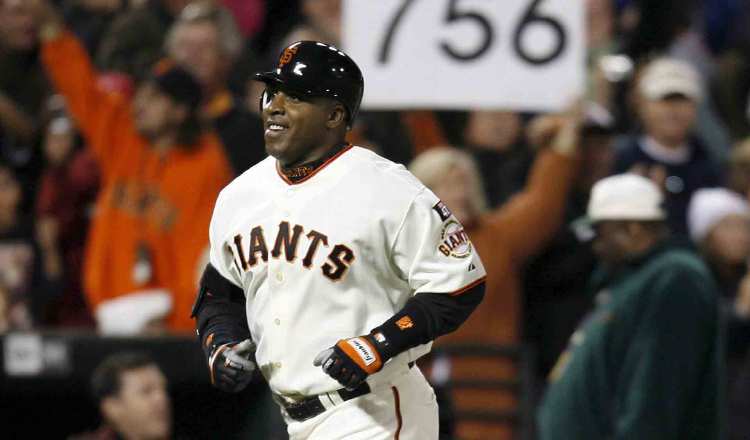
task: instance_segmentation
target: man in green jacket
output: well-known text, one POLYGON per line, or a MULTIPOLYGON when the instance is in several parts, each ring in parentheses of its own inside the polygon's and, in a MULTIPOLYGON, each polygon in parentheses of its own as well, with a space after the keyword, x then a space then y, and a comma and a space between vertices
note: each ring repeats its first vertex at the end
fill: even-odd
POLYGON ((572 336, 568 348, 550 374, 548 389, 539 410, 538 421, 539 439, 618 439, 659 440, 724 439, 723 400, 723 346, 717 298, 717 289, 706 267, 694 254, 669 243, 661 192, 649 179, 633 174, 622 174, 603 179, 593 187, 586 217, 594 229, 594 250, 602 266, 593 275, 589 286, 596 299, 596 305, 572 336))

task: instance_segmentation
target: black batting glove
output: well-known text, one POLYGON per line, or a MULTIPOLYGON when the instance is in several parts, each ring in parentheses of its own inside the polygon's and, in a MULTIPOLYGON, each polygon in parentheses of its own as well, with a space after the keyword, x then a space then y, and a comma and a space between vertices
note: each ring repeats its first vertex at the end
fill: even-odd
POLYGON ((352 390, 358 387, 368 376, 381 370, 384 364, 388 359, 383 356, 378 348, 379 344, 371 334, 338 341, 336 345, 320 352, 313 361, 313 365, 322 367, 323 371, 347 389, 352 390))
POLYGON ((251 359, 256 347, 250 339, 246 339, 238 344, 229 343, 213 347, 208 360, 211 382, 216 387, 226 392, 236 393, 244 389, 253 378, 253 374, 256 369, 256 365, 251 359))

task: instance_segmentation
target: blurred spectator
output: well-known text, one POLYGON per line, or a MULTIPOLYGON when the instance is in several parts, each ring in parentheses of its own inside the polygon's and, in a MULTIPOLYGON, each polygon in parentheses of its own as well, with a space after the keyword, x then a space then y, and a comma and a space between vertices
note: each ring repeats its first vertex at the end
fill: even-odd
POLYGON ((469 114, 464 136, 466 144, 479 167, 484 187, 488 197, 489 207, 496 207, 522 188, 533 155, 524 141, 522 136, 524 125, 521 117, 518 113, 509 111, 482 111, 476 110, 469 114))
POLYGON ((172 430, 172 407, 167 387, 167 380, 156 362, 148 356, 138 353, 124 352, 109 356, 96 368, 91 379, 92 393, 103 420, 101 427, 95 431, 69 437, 70 440, 165 440, 171 438, 172 430))
POLYGON ((102 185, 88 238, 84 267, 84 287, 101 331, 132 333, 150 329, 193 330, 193 323, 189 316, 199 274, 204 262, 208 242, 207 231, 213 204, 219 191, 230 179, 231 171, 218 140, 200 126, 198 114, 201 97, 200 85, 185 70, 167 63, 156 67, 151 77, 140 86, 132 102, 100 90, 95 86, 95 73, 84 50, 76 38, 62 27, 59 16, 49 7, 38 12, 44 17, 42 54, 45 66, 96 158, 102 175, 102 185))
POLYGON ((697 74, 689 65, 670 59, 658 59, 646 66, 637 84, 638 113, 643 125, 643 133, 621 139, 614 168, 614 173, 635 172, 651 178, 666 192, 665 203, 668 216, 668 223, 673 233, 683 236, 687 235, 686 212, 691 195, 699 188, 717 186, 720 182, 720 171, 718 166, 711 158, 701 140, 692 134, 696 120, 697 106, 704 94, 697 74))
POLYGON ((124 73, 137 80, 147 77, 152 66, 163 57, 163 45, 166 34, 176 17, 191 0, 148 0, 142 5, 130 10, 116 19, 111 25, 100 43, 96 57, 97 65, 104 71, 114 71, 124 73))
POLYGON ((125 12, 125 8, 128 6, 129 0, 67 0, 62 2, 62 12, 66 21, 71 28, 82 41, 90 54, 96 54, 100 42, 104 34, 112 23, 117 17, 125 12))
POLYGON ((59 286, 58 282, 62 275, 62 262, 56 250, 51 246, 44 231, 40 228, 38 241, 33 222, 20 212, 21 186, 12 169, 0 161, 0 313, 0 332, 12 330, 27 330, 46 324, 47 305, 58 295, 59 286))
POLYGON ((202 86, 204 95, 203 114, 216 130, 227 153, 228 158, 236 174, 240 174, 266 157, 264 145, 262 121, 258 115, 247 110, 240 100, 236 99, 229 90, 227 81, 229 73, 242 49, 243 41, 232 16, 227 10, 217 7, 210 2, 203 1, 194 3, 184 8, 167 35, 166 49, 170 57, 193 74, 202 86))
POLYGON ((593 225, 595 236, 593 246, 601 265, 591 278, 590 293, 595 295, 596 306, 571 338, 569 347, 551 373, 549 387, 539 411, 538 426, 541 440, 564 439, 636 438, 641 439, 723 439, 723 354, 717 289, 707 268, 695 255, 670 243, 662 202, 662 191, 651 181, 635 174, 623 174, 606 178, 594 184, 587 210, 587 221, 593 225))
POLYGON ((266 0, 221 0, 222 4, 231 11, 235 18, 242 34, 246 38, 251 38, 260 30, 265 18, 266 0))
POLYGON ((750 346, 750 272, 748 272, 748 260, 750 256, 750 207, 746 199, 729 190, 721 188, 699 190, 695 193, 689 206, 688 217, 691 237, 700 250, 702 255, 712 271, 721 291, 727 329, 728 349, 727 379, 729 403, 729 431, 731 439, 745 439, 750 431, 750 422, 747 417, 750 406, 750 397, 741 386, 742 374, 750 366, 747 362, 750 346))
POLYGON ((737 193, 742 195, 747 198, 750 198, 750 139, 746 139, 735 146, 730 154, 727 173, 727 187, 737 193))
POLYGON ((44 104, 49 92, 49 86, 38 56, 37 23, 32 13, 29 0, 0 0, 0 156, 7 166, 12 167, 21 183, 24 194, 22 205, 25 212, 29 211, 41 167, 41 155, 37 147, 39 130, 42 125, 44 104))
MULTIPOLYGON (((611 0, 586 0, 586 30, 587 66, 587 98, 611 110, 613 105, 614 95, 613 84, 623 78, 613 77, 612 66, 605 65, 610 56, 616 53, 619 48, 616 31, 615 6, 611 0), (605 69, 610 66, 610 71, 605 69)), ((618 74, 622 75, 627 72, 626 66, 619 66, 618 74)))
MULTIPOLYGON (((534 144, 551 147, 539 152, 525 188, 505 204, 493 210, 489 210, 477 168, 471 156, 459 150, 445 147, 432 149, 417 157, 410 166, 410 170, 442 200, 464 226, 487 270, 487 288, 483 304, 459 330, 438 340, 437 345, 455 342, 501 345, 514 345, 519 343, 520 285, 519 272, 525 260, 542 247, 560 225, 567 192, 573 181, 576 150, 578 146, 578 116, 546 117, 533 124, 534 144)), ((507 380, 514 378, 516 374, 511 364, 505 359, 494 360, 465 358, 452 360, 450 369, 453 380, 472 379, 507 380)), ((517 404, 505 390, 466 389, 454 393, 457 411, 511 411, 517 404)), ((512 438, 512 428, 505 423, 464 421, 458 420, 458 437, 467 439, 512 438)))
MULTIPOLYGON (((718 66, 717 73, 711 84, 712 93, 716 103, 718 113, 734 140, 742 139, 750 135, 750 124, 748 112, 748 107, 750 92, 750 41, 743 47, 736 48, 724 54, 717 60, 718 66)), ((750 15, 750 6, 748 11, 750 15)))
POLYGON ((614 159, 614 121, 610 114, 601 106, 589 102, 583 123, 579 150, 580 164, 565 210, 563 225, 559 228, 554 237, 541 253, 529 262, 524 269, 524 336, 536 349, 538 383, 542 384, 557 358, 565 348, 568 339, 591 304, 591 299, 585 292, 588 277, 595 267, 595 257, 588 240, 582 240, 581 232, 574 227, 574 221, 585 214, 591 188, 596 182, 609 175, 614 159))
POLYGON ((621 8, 620 32, 624 39, 626 52, 635 60, 639 61, 653 54, 667 50, 677 37, 684 33, 690 26, 693 15, 699 2, 694 0, 617 0, 621 8))
POLYGON ((378 153, 389 159, 398 163, 407 164, 419 154, 436 146, 449 144, 448 137, 445 129, 436 112, 425 110, 413 110, 411 111, 363 111, 358 117, 354 127, 348 136, 347 140, 357 145, 373 147, 378 153))
POLYGON ((62 112, 49 123, 44 141, 44 148, 47 165, 42 175, 36 202, 35 216, 41 228, 47 231, 44 235, 49 241, 48 245, 59 253, 64 264, 64 282, 60 302, 55 308, 55 324, 65 327, 78 326, 93 326, 93 319, 83 296, 82 275, 82 263, 89 218, 99 186, 97 165, 91 151, 77 147, 77 134, 72 121, 62 112))
POLYGON ((283 38, 278 43, 277 49, 285 47, 296 41, 305 40, 319 41, 337 46, 341 45, 341 0, 300 0, 300 7, 303 19, 301 23, 295 27, 283 38))

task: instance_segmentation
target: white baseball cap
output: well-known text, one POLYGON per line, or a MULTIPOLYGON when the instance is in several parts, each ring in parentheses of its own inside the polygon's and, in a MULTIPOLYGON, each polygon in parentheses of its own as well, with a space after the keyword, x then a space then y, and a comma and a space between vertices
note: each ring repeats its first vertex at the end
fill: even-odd
POLYGON ((689 205, 687 215, 688 229, 692 240, 696 243, 702 242, 715 226, 725 218, 731 215, 737 215, 750 218, 750 206, 745 198, 734 192, 724 188, 711 188, 709 189, 701 189, 695 192, 692 197, 689 205))
POLYGON ((638 88, 641 94, 648 99, 653 100, 659 100, 664 98, 669 95, 676 94, 684 95, 694 101, 701 101, 703 94, 703 90, 700 77, 695 69, 687 63, 676 59, 668 58, 660 58, 651 62, 645 67, 638 84, 638 88))
POLYGON ((572 222, 570 226, 572 231, 580 242, 592 240, 596 235, 593 225, 599 222, 607 220, 657 221, 666 219, 666 214, 662 207, 663 198, 661 190, 650 180, 637 174, 627 173, 607 177, 596 182, 592 188, 586 214, 572 222))
POLYGON ((662 207, 663 197, 662 192, 651 180, 636 174, 627 173, 607 177, 597 182, 592 188, 587 210, 587 217, 590 222, 594 223, 605 220, 641 220, 645 221, 666 219, 666 214, 662 207))

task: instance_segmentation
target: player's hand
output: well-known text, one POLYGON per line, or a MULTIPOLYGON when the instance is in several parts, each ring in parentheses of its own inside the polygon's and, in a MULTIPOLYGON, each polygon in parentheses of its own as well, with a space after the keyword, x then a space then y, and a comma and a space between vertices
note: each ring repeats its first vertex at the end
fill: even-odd
POLYGON ((313 361, 313 366, 321 366, 324 372, 337 381, 346 388, 352 390, 361 384, 368 376, 381 370, 385 362, 377 348, 378 344, 372 335, 365 335, 338 341, 336 345, 319 353, 313 361))
POLYGON ((251 380, 256 367, 255 363, 251 359, 256 347, 250 339, 246 339, 238 344, 224 344, 214 348, 209 358, 209 368, 212 385, 224 391, 235 393, 240 391, 246 387, 251 380))

